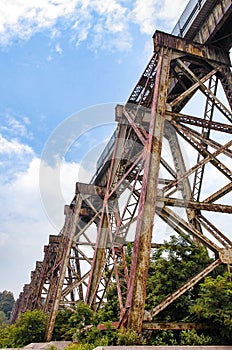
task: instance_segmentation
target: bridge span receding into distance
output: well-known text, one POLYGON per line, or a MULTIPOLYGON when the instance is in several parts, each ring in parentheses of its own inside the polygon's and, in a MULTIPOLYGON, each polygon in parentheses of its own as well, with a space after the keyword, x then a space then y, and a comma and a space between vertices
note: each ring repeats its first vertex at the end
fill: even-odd
POLYGON ((232 88, 231 64, 229 53, 232 41, 232 0, 190 0, 171 34, 156 31, 153 37, 154 53, 124 106, 119 105, 115 107, 116 130, 97 161, 97 169, 89 184, 77 183, 72 204, 65 206, 65 223, 59 235, 50 235, 48 244, 44 248, 44 260, 36 263, 36 268, 31 273, 31 282, 25 285, 16 303, 10 320, 14 323, 21 313, 27 310, 41 309, 48 314, 47 341, 51 339, 55 321, 59 308, 72 306, 79 301, 84 301, 97 311, 104 301, 107 289, 112 283, 116 283, 120 313, 118 325, 141 332, 145 324, 154 325, 154 319, 158 314, 221 264, 232 265, 232 240, 220 226, 223 216, 232 214, 232 206, 227 200, 232 188, 231 156, 232 88), (213 262, 200 271, 152 309, 145 312, 146 288, 151 251, 157 247, 157 238, 163 238, 170 229, 190 241, 196 241, 207 248, 214 257, 213 262), (202 98, 197 113, 186 112, 185 108, 194 101, 197 94, 201 94, 202 98), (132 242, 132 260, 129 266, 126 262, 127 242, 132 242), (191 154, 191 160, 186 163, 185 150, 191 154), (216 174, 217 181, 211 181, 212 174, 216 174), (222 100, 219 85, 224 95, 222 100))

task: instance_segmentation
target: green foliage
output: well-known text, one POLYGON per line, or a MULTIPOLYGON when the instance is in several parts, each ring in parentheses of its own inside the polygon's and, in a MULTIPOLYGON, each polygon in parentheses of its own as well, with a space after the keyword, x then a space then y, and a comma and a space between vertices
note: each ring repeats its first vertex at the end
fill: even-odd
POLYGON ((137 345, 139 341, 139 337, 137 333, 135 331, 131 330, 128 330, 122 329, 118 331, 117 336, 117 345, 137 345))
POLYGON ((117 342, 118 334, 119 333, 112 328, 112 324, 111 321, 109 321, 105 323, 106 330, 105 331, 105 336, 107 339, 108 345, 115 345, 117 342))
POLYGON ((15 302, 14 297, 12 292, 4 290, 3 292, 0 292, 0 311, 3 311, 7 318, 8 320, 10 316, 10 314, 14 306, 15 302))
POLYGON ((210 336, 204 335, 202 332, 201 334, 197 334, 196 330, 185 330, 187 331, 182 331, 180 335, 180 345, 208 345, 212 344, 212 340, 210 336))
MULTIPOLYGON (((232 322, 231 318, 232 302, 232 288, 230 277, 217 276, 217 272, 222 273, 222 266, 211 274, 217 278, 208 277, 202 285, 198 284, 193 287, 171 305, 164 310, 156 317, 157 321, 198 321, 212 324, 217 328, 218 338, 207 329, 202 333, 194 331, 177 331, 165 330, 148 332, 145 339, 152 345, 206 345, 215 343, 222 344, 231 344, 232 322)), ((97 346, 118 345, 129 345, 138 344, 138 334, 132 331, 121 330, 117 331, 113 330, 111 324, 119 319, 119 308, 116 284, 112 283, 106 292, 106 303, 95 313, 85 304, 81 302, 76 305, 71 312, 67 310, 63 310, 58 313, 54 334, 54 339, 60 339, 73 340, 77 343, 72 350, 90 350, 97 346), (102 332, 95 326, 100 323, 104 323, 106 327, 102 332)), ((146 309, 151 309, 192 277, 211 263, 210 259, 205 248, 194 243, 188 242, 182 238, 174 236, 155 252, 152 257, 149 268, 149 274, 147 284, 147 292, 146 309)), ((129 269, 131 262, 132 246, 128 243, 126 261, 129 269)))
POLYGON ((190 311, 196 316, 199 321, 202 321, 212 325, 217 331, 218 338, 214 337, 214 341, 219 343, 230 344, 232 340, 232 285, 231 276, 227 273, 223 275, 224 276, 219 275, 215 278, 209 276, 205 278, 204 283, 200 284, 200 290, 199 297, 196 302, 196 304, 191 307, 190 311))
POLYGON ((91 344, 87 343, 84 344, 82 343, 78 344, 71 344, 67 347, 66 348, 65 350, 92 350, 96 347, 95 344, 91 344))
POLYGON ((58 340, 62 339, 66 340, 70 340, 74 339, 77 340, 85 338, 86 326, 94 324, 94 313, 92 309, 86 304, 82 302, 78 302, 74 307, 73 305, 72 310, 61 310, 58 314, 56 321, 54 330, 53 339, 58 340))
POLYGON ((75 343, 68 346, 67 350, 91 350, 99 346, 106 346, 111 344, 111 343, 107 335, 101 332, 96 326, 92 326, 87 330, 83 330, 82 332, 78 332, 78 331, 74 334, 73 339, 75 343))
POLYGON ((69 319, 69 325, 78 329, 81 330, 87 325, 88 325, 92 324, 94 312, 93 311, 88 305, 82 302, 78 302, 73 308, 73 311, 70 318, 69 319))
MULTIPOLYGON (((206 251, 204 248, 196 244, 187 242, 181 237, 172 236, 170 242, 167 242, 154 253, 149 268, 149 275, 147 283, 147 292, 146 307, 148 310, 155 306, 187 281, 187 280, 195 275, 209 264, 211 260, 210 260, 206 251)), ((189 313, 189 307, 192 305, 198 294, 199 286, 197 285, 188 291, 172 304, 169 306, 157 316, 157 320, 166 321, 179 321, 185 319, 189 313)))
POLYGON ((59 310, 56 318, 55 325, 53 333, 53 339, 57 341, 62 340, 70 340, 72 339, 72 335, 69 334, 70 328, 69 320, 73 312, 72 311, 67 309, 62 309, 64 310, 59 310))
POLYGON ((89 329, 78 333, 77 331, 76 336, 76 340, 78 340, 87 343, 93 343, 98 339, 102 337, 101 331, 95 326, 91 326, 89 329))
POLYGON ((0 335, 0 348, 13 347, 12 337, 13 337, 14 326, 8 326, 2 329, 1 328, 0 335))
POLYGON ((55 345, 51 345, 48 347, 46 347, 46 350, 57 350, 57 347, 55 345))
POLYGON ((106 294, 106 298, 107 302, 104 303, 98 311, 96 316, 98 320, 98 323, 104 323, 110 320, 111 322, 118 321, 118 320, 120 316, 120 312, 116 284, 114 284, 107 290, 106 294))
POLYGON ((152 332, 152 335, 150 339, 149 340, 149 344, 157 346, 165 345, 163 346, 173 345, 177 345, 178 343, 175 337, 175 335, 173 331, 171 330, 158 330, 160 331, 156 331, 152 332))
POLYGON ((2 311, 0 311, 0 329, 6 327, 8 323, 8 320, 4 312, 2 311))
POLYGON ((15 345, 19 347, 28 344, 32 342, 40 342, 44 340, 44 336, 46 327, 46 316, 43 312, 38 310, 33 310, 35 311, 27 311, 21 315, 19 319, 16 322, 15 326, 16 330, 16 334, 15 345))
POLYGON ((36 310, 32 311, 27 311, 21 315, 19 319, 17 320, 15 324, 8 326, 1 331, 0 336, 0 347, 22 347, 32 342, 39 342, 43 341, 45 332, 46 324, 46 315, 41 311, 36 310))

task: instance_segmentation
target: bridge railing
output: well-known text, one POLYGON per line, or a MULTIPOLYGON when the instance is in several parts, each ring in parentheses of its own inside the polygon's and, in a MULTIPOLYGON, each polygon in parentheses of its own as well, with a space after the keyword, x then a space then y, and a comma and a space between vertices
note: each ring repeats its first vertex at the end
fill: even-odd
POLYGON ((190 0, 187 5, 185 9, 175 26, 171 34, 172 34, 176 36, 184 37, 184 36, 186 32, 189 28, 199 12, 201 8, 208 0, 190 0))
POLYGON ((102 152, 98 160, 97 159, 96 167, 96 171, 90 182, 91 183, 93 184, 95 180, 103 166, 109 158, 111 155, 114 145, 114 143, 116 138, 116 134, 117 128, 112 135, 110 139, 102 152))

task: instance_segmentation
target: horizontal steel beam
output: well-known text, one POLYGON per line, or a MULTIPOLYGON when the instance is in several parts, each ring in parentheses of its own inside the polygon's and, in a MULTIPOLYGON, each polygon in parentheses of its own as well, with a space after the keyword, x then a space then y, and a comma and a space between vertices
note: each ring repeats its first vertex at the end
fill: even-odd
POLYGON ((143 325, 142 326, 143 330, 188 330, 195 329, 200 330, 212 328, 208 325, 201 323, 178 322, 159 322, 143 321, 143 325))
POLYGON ((158 196, 157 201, 163 203, 168 206, 177 207, 192 208, 198 210, 219 212, 226 213, 232 213, 232 206, 228 205, 216 204, 200 202, 186 200, 175 198, 169 198, 159 197, 158 196))
POLYGON ((182 53, 192 55, 202 59, 208 60, 212 60, 218 62, 222 64, 230 65, 230 61, 229 57, 228 52, 218 48, 214 48, 194 42, 190 42, 183 38, 177 37, 160 31, 156 31, 153 37, 154 47, 154 51, 156 52, 162 47, 168 47, 169 49, 173 49, 182 53))
POLYGON ((182 123, 187 124, 193 125, 199 127, 204 127, 204 128, 218 131, 227 133, 232 134, 232 125, 217 122, 204 119, 195 117, 193 116, 184 114, 167 112, 167 119, 170 120, 170 118, 182 123))

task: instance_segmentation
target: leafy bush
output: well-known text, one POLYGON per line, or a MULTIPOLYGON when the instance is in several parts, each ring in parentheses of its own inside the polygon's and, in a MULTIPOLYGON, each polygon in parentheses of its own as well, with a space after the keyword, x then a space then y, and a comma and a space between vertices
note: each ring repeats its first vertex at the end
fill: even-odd
POLYGON ((93 350, 96 346, 94 344, 84 343, 86 344, 81 343, 79 344, 70 344, 67 348, 66 346, 65 350, 93 350))
POLYGON ((194 305, 190 309, 191 313, 197 317, 198 321, 207 323, 212 325, 218 331, 213 333, 214 343, 221 344, 226 344, 231 345, 232 323, 232 284, 231 275, 226 272, 223 276, 219 275, 215 278, 209 276, 205 278, 204 282, 200 284, 200 290, 199 297, 194 305))
POLYGON ((15 324, 8 326, 1 331, 0 336, 0 347, 22 347, 32 342, 40 342, 44 340, 45 331, 46 327, 46 316, 43 312, 38 310, 32 311, 27 311, 21 315, 19 319, 17 320, 15 324))
POLYGON ((175 337, 175 335, 173 331, 171 330, 159 330, 157 331, 153 331, 151 337, 149 341, 149 344, 157 346, 163 345, 166 346, 173 345, 177 345, 178 343, 175 337))
POLYGON ((196 331, 197 330, 185 330, 181 332, 180 339, 180 345, 208 345, 212 344, 212 340, 210 336, 205 335, 202 333, 198 335, 196 331))
POLYGON ((138 333, 133 330, 128 330, 122 329, 118 331, 117 336, 117 345, 137 345, 139 341, 138 333))

